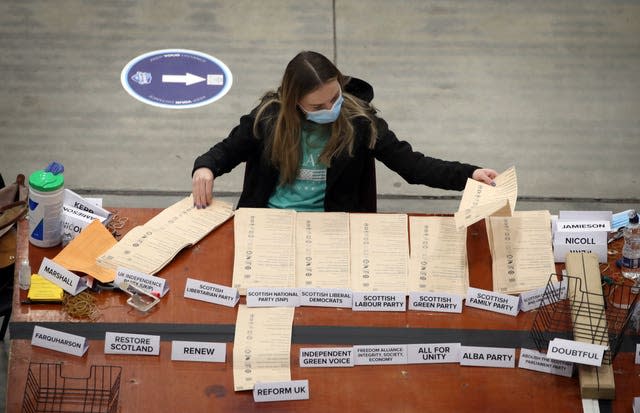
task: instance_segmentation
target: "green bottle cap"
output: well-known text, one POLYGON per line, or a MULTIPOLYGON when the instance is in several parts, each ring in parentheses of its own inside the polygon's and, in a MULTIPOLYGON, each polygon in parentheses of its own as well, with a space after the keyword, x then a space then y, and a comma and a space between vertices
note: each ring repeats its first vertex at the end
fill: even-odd
POLYGON ((64 184, 64 174, 54 174, 50 172, 46 172, 43 170, 39 170, 32 173, 29 178, 29 185, 33 188, 38 191, 45 192, 51 192, 60 189, 64 184))

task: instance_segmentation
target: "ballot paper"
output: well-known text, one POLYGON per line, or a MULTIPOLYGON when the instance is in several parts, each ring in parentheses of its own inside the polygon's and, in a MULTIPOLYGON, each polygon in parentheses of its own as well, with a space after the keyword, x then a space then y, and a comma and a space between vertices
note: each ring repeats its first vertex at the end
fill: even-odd
POLYGON ((510 216, 515 209, 518 189, 515 167, 511 167, 499 175, 494 180, 496 186, 491 186, 468 178, 461 200, 458 211, 454 215, 457 229, 466 228, 474 223, 490 216, 510 216))
POLYGON ((149 274, 155 274, 171 261, 181 250, 198 242, 210 232, 222 224, 233 215, 233 209, 231 205, 225 202, 214 200, 207 208, 199 209, 194 207, 191 195, 165 209, 145 224, 132 229, 116 244, 98 258, 99 263, 114 270, 119 267, 123 267, 149 274))
POLYGON ((252 390, 256 382, 278 382, 291 380, 290 361, 291 340, 294 311, 294 307, 261 307, 249 308, 244 305, 239 305, 235 330, 233 353, 234 391, 252 390))
POLYGON ((247 287, 280 287, 291 288, 295 287, 295 226, 296 212, 292 210, 261 208, 241 208, 236 211, 234 219, 234 261, 232 286, 245 296, 247 287))
POLYGON ((507 294, 518 293, 542 287, 546 285, 551 274, 555 273, 555 266, 551 243, 551 228, 549 211, 518 211, 511 217, 490 217, 493 236, 493 246, 492 250, 493 262, 493 291, 507 294))
POLYGON ((296 285, 301 288, 347 288, 350 284, 350 256, 349 217, 348 213, 332 212, 299 212, 296 218, 296 285))
POLYGON ((414 292, 443 292, 465 296, 469 285, 469 272, 466 249, 466 230, 457 230, 453 217, 423 216, 409 216, 410 240, 409 291, 414 292))
POLYGON ((408 274, 409 252, 407 214, 379 214, 351 213, 350 217, 351 255, 351 287, 353 291, 407 292, 408 284, 408 274))

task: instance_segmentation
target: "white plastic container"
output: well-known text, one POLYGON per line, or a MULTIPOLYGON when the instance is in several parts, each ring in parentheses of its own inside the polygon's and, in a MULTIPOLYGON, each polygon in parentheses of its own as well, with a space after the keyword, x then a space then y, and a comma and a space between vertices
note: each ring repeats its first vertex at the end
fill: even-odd
POLYGON ((61 243, 61 219, 63 200, 64 178, 63 173, 55 174, 41 170, 33 172, 29 178, 29 239, 32 244, 39 247, 52 247, 61 243))

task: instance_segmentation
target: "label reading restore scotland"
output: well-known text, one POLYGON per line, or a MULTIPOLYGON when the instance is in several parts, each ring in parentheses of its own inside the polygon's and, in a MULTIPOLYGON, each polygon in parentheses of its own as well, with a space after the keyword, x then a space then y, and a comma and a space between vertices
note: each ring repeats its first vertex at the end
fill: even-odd
POLYGON ((463 297, 455 294, 422 292, 410 292, 409 297, 409 309, 412 310, 425 311, 442 312, 461 313, 463 305, 462 304, 463 297))
POLYGON ((160 336, 154 335, 146 335, 106 332, 105 335, 105 341, 104 354, 119 354, 142 355, 159 355, 160 349, 160 336))
POLYGON ((480 347, 468 346, 462 346, 460 350, 460 365, 465 366, 483 366, 488 367, 511 368, 515 368, 515 348, 480 347))
POLYGON ((353 292, 353 302, 352 311, 381 311, 402 312, 406 311, 406 293, 390 292, 386 292, 382 293, 378 292, 353 292))
POLYGON ((82 356, 88 348, 88 345, 85 337, 79 336, 50 329, 36 325, 34 328, 32 338, 31 345, 40 347, 77 356, 82 356))
POLYGON ((308 380, 293 380, 295 381, 277 382, 256 382, 253 389, 254 402, 267 402, 293 400, 305 400, 309 399, 309 387, 308 380))
POLYGON ((354 367, 354 352, 352 347, 335 348, 301 348, 299 357, 300 363, 300 367, 354 367))

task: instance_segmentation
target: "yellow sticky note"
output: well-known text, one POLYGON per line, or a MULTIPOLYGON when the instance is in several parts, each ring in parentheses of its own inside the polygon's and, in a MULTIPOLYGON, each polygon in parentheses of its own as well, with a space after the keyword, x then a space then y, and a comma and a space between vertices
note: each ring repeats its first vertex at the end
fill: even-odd
POLYGON ((38 274, 31 274, 31 285, 28 294, 28 299, 32 301, 53 301, 57 302, 62 301, 64 290, 38 274))

